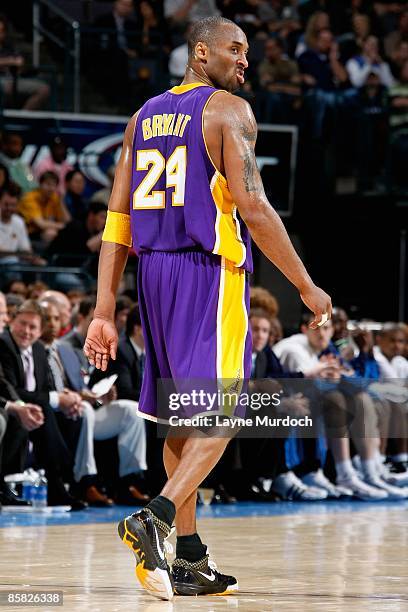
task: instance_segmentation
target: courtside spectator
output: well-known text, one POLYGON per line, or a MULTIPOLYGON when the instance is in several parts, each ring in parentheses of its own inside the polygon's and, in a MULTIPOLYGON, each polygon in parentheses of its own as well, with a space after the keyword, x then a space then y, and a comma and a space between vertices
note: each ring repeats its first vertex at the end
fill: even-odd
POLYGON ((72 308, 71 303, 67 296, 63 292, 52 290, 46 290, 41 293, 41 300, 55 303, 59 310, 61 327, 60 332, 60 337, 65 336, 72 328, 71 318, 72 316, 72 308))
MULTIPOLYGON (((75 311, 75 315, 76 321, 74 327, 66 334, 62 338, 63 342, 68 343, 76 352, 84 371, 88 371, 89 367, 88 361, 83 352, 83 349, 87 333, 89 326, 93 318, 96 302, 95 298, 91 297, 84 297, 79 303, 75 311)), ((126 399, 134 399, 130 397, 126 399)))
MULTIPOLYGON (((32 300, 28 300, 23 303, 10 323, 10 328, 0 335, 0 360, 6 378, 16 391, 21 400, 40 406, 44 417, 43 424, 29 434, 34 446, 35 460, 37 466, 45 469, 48 481, 48 505, 69 505, 74 509, 84 509, 84 504, 70 496, 65 489, 64 482, 72 479, 73 458, 59 430, 54 411, 59 408, 65 411, 72 409, 72 415, 78 411, 80 399, 77 394, 66 391, 58 392, 54 389, 50 376, 45 349, 39 341, 42 331, 44 315, 38 303, 32 300)), ((71 419, 69 425, 73 431, 80 425, 71 419)))

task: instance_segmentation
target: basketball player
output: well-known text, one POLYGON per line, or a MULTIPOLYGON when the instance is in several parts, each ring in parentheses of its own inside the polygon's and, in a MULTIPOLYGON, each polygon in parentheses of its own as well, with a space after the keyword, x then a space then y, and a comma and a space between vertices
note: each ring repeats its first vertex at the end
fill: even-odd
MULTIPOLYGON (((292 245, 280 219, 266 198, 255 160, 256 123, 249 104, 231 94, 244 83, 247 60, 248 43, 242 30, 229 20, 212 16, 193 25, 189 39, 189 59, 183 83, 146 102, 130 121, 125 133, 122 153, 116 172, 100 257, 97 304, 84 349, 90 363, 105 371, 109 359, 116 356, 117 335, 113 321, 117 288, 132 244, 139 256, 138 279, 139 303, 146 347, 146 364, 139 406, 140 416, 157 421, 156 381, 160 378, 187 379, 249 379, 251 366, 251 342, 248 321, 249 298, 247 277, 252 268, 249 233, 263 252, 297 288, 304 303, 316 315, 310 326, 314 328, 332 315, 330 297, 313 283, 292 245)), ((227 438, 190 436, 184 439, 168 436, 164 448, 164 461, 168 480, 161 493, 142 510, 124 519, 119 525, 119 535, 136 555, 136 575, 143 586, 159 598, 170 600, 176 594, 190 595, 227 593, 238 589, 237 579, 218 573, 196 531, 196 489, 219 460, 228 442, 227 438), (170 571, 166 561, 164 543, 175 518, 177 533, 176 558, 170 571)))

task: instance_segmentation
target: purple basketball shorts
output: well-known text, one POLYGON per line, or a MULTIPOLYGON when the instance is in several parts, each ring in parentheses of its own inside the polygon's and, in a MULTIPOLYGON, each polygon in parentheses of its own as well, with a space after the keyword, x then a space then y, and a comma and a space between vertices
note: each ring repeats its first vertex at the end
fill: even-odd
POLYGON ((217 381, 224 380, 241 381, 250 377, 252 344, 248 322, 249 302, 249 285, 246 272, 217 255, 194 250, 178 252, 164 252, 156 251, 140 254, 138 276, 139 304, 146 351, 145 369, 139 404, 139 415, 154 421, 165 421, 159 412, 157 391, 159 379, 171 379, 177 388, 180 381, 197 380, 217 381))

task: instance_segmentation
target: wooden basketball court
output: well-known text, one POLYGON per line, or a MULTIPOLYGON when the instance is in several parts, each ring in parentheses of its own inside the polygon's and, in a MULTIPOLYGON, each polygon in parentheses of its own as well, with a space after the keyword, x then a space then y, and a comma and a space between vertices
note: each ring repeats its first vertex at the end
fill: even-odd
MULTIPOLYGON (((132 553, 118 540, 116 529, 116 520, 127 513, 125 508, 117 508, 115 517, 80 513, 65 517, 62 524, 26 524, 21 515, 1 515, 0 524, 7 524, 0 531, 0 591, 21 589, 44 590, 63 590, 64 607, 39 607, 34 609, 49 610, 107 612, 141 610, 152 611, 217 610, 316 612, 347 611, 370 612, 383 611, 408 612, 408 503, 363 504, 251 504, 222 508, 203 508, 199 528, 203 541, 210 545, 211 553, 222 572, 234 574, 239 579, 240 591, 230 597, 175 597, 173 602, 162 602, 141 590, 134 577, 132 553), (92 522, 95 518, 111 522, 92 522)), ((9 612, 28 608, 6 606, 9 612)))

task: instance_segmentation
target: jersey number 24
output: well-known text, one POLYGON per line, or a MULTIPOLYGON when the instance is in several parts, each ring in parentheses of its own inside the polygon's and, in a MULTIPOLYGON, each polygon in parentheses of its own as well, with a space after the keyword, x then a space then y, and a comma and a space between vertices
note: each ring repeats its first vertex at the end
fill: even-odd
POLYGON ((136 155, 136 169, 141 171, 149 170, 133 194, 133 209, 160 209, 165 208, 166 196, 165 190, 155 190, 154 188, 165 170, 166 174, 166 188, 173 188, 172 197, 172 206, 184 206, 185 188, 187 161, 187 151, 186 146, 177 146, 167 160, 163 156, 161 152, 157 149, 137 150, 136 155))

